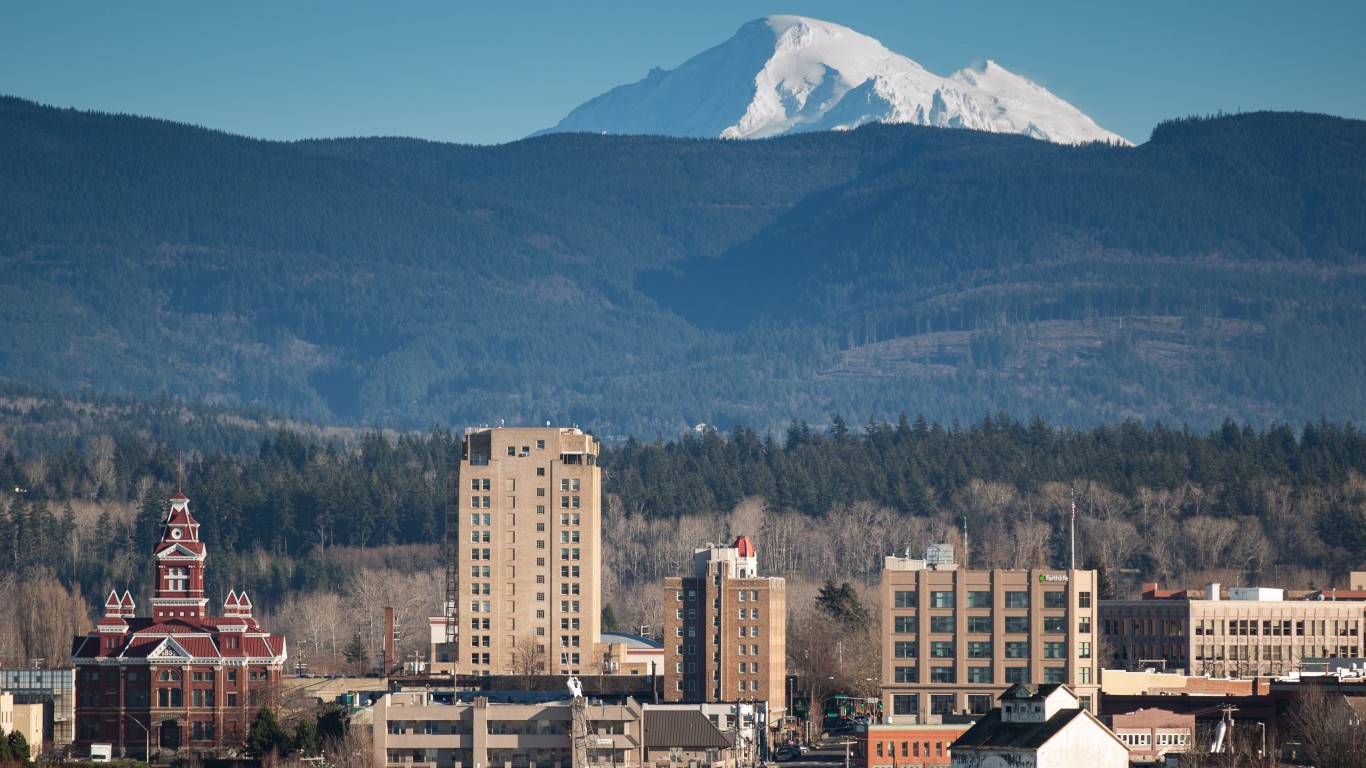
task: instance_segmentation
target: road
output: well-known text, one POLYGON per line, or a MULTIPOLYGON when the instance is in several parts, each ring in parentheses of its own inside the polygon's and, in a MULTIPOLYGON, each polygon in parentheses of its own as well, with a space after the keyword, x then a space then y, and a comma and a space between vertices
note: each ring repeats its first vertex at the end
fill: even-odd
POLYGON ((808 753, 790 761, 770 764, 771 768, 778 766, 784 768, 828 768, 832 765, 843 765, 846 754, 844 746, 831 746, 829 747, 813 747, 808 753))

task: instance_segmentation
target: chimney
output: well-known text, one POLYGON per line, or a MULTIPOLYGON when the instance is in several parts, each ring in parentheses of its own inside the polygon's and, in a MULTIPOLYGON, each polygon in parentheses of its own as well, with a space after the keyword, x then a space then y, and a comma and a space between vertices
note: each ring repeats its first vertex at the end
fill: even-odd
POLYGON ((397 667, 395 660, 395 619, 393 607, 386 606, 384 610, 384 623, 385 627, 383 651, 385 656, 382 668, 383 675, 387 678, 397 667))
POLYGON ((1209 582, 1206 587, 1206 600, 1219 601, 1221 584, 1218 582, 1209 582))

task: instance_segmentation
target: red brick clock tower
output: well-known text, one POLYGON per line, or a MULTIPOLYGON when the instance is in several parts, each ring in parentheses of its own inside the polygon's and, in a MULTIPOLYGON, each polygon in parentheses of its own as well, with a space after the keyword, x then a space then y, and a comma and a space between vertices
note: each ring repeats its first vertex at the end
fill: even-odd
POLYGON ((131 593, 110 591, 104 616, 90 634, 74 638, 72 656, 76 670, 76 750, 88 750, 91 743, 113 743, 116 754, 146 759, 149 753, 167 758, 182 750, 209 751, 242 747, 248 725, 258 709, 273 698, 287 657, 286 638, 267 634, 252 616, 252 602, 245 592, 229 591, 220 617, 208 617, 204 588, 205 546, 200 540, 200 524, 191 516, 188 499, 179 492, 172 498, 152 552, 156 560, 156 581, 150 617, 138 618, 131 593))

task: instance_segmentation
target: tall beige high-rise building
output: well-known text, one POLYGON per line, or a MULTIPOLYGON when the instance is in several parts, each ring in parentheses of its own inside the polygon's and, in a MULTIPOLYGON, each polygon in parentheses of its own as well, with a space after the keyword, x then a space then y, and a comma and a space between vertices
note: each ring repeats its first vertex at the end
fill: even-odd
POLYGON ((447 522, 448 554, 454 554, 448 612, 458 630, 456 664, 460 674, 587 674, 603 671, 599 645, 601 604, 600 591, 601 527, 599 443, 577 428, 467 428, 458 473, 453 481, 447 522))
POLYGON ((957 567, 950 545, 934 545, 923 559, 886 557, 882 577, 882 698, 888 723, 924 723, 939 715, 988 712, 1000 694, 1014 684, 1068 684, 1086 709, 1094 711, 1099 686, 1097 640, 1098 629, 1095 572, 1087 570, 970 570, 957 567))

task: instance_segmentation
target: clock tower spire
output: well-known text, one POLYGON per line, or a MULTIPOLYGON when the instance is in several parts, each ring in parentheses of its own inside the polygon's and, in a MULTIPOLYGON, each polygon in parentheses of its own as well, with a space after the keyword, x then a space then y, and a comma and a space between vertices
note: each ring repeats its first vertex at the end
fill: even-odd
POLYGON ((179 490, 172 498, 169 512, 160 525, 161 534, 152 552, 157 559, 157 580, 152 605, 153 619, 160 621, 181 618, 201 619, 206 617, 207 599, 204 595, 203 572, 206 552, 204 545, 199 539, 199 525, 189 512, 189 500, 179 490))

